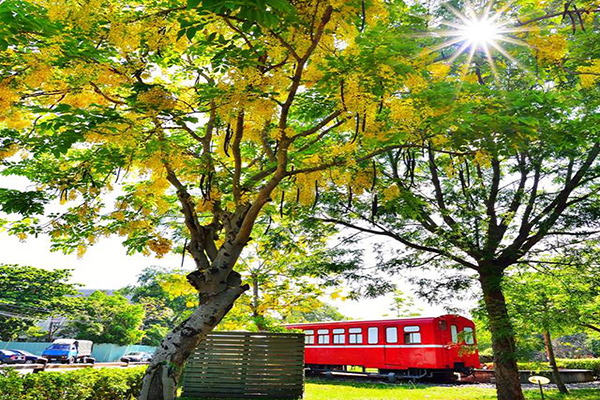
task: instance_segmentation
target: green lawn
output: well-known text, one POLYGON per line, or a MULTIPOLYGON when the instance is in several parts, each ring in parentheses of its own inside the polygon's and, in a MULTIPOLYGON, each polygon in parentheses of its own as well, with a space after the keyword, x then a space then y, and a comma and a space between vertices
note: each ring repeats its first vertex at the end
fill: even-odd
MULTIPOLYGON (((495 390, 470 386, 466 387, 441 387, 421 385, 399 384, 392 385, 373 383, 347 382, 339 382, 310 379, 306 382, 304 400, 492 400, 496 399, 495 390)), ((570 395, 562 396, 557 391, 545 390, 545 399, 550 400, 600 400, 600 390, 592 389, 571 390, 570 395)), ((533 390, 525 390, 527 400, 537 400, 541 399, 539 391, 533 390)), ((178 400, 193 400, 181 398, 178 400)))
MULTIPOLYGON (((371 383, 339 382, 308 380, 306 384, 304 400, 437 400, 490 400, 495 399, 495 389, 478 388, 473 386, 465 387, 440 387, 421 385, 390 385, 371 383)), ((563 396, 552 390, 545 391, 545 398, 549 400, 596 400, 600 399, 600 390, 572 390, 570 395, 563 396)), ((540 399, 539 391, 525 390, 526 399, 540 399)))

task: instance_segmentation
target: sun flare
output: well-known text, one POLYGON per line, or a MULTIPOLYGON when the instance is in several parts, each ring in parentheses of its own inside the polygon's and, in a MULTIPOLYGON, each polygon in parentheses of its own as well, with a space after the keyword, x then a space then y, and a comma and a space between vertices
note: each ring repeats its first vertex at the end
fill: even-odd
POLYGON ((459 30, 459 32, 464 40, 470 42, 470 46, 482 46, 490 44, 491 42, 495 40, 498 33, 498 29, 496 25, 486 19, 471 20, 463 29, 459 30))
POLYGON ((463 70, 464 76, 469 69, 476 53, 483 53, 497 82, 499 78, 492 51, 496 51, 515 65, 523 69, 512 55, 502 47, 501 43, 509 43, 524 46, 530 46, 525 42, 515 37, 511 34, 527 30, 523 27, 510 26, 510 21, 506 21, 505 13, 511 3, 493 11, 493 0, 489 1, 480 11, 470 5, 462 12, 447 4, 443 5, 456 17, 456 21, 444 21, 440 23, 452 29, 431 32, 432 36, 449 38, 442 43, 429 49, 428 52, 438 51, 447 48, 456 48, 451 55, 444 58, 446 63, 451 64, 462 54, 467 53, 467 58, 463 70))

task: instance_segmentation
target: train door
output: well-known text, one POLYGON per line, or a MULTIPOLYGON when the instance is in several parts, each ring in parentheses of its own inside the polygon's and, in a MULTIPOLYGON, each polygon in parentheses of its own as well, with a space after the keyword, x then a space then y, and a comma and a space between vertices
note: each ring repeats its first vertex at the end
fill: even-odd
POLYGON ((450 353, 450 347, 453 342, 453 337, 456 333, 456 324, 448 320, 444 319, 440 319, 438 323, 440 343, 444 346, 438 354, 442 353, 441 354, 441 360, 445 368, 451 368, 453 362, 452 357, 450 353))
POLYGON ((403 367, 402 350, 403 350, 400 346, 400 341, 399 326, 386 326, 384 336, 384 353, 386 367, 387 366, 399 368, 403 367))
POLYGON ((445 356, 445 363, 448 368, 454 368, 456 362, 461 362, 461 358, 459 355, 460 349, 461 333, 462 325, 458 319, 454 318, 448 318, 446 321, 446 329, 442 332, 443 336, 443 342, 447 347, 444 352, 445 356))

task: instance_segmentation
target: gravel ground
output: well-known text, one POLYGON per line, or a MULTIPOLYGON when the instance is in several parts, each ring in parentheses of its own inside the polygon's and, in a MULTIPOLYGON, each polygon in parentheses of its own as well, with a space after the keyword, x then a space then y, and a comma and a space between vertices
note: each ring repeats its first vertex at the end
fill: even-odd
MULTIPOLYGON (((429 383, 421 383, 425 385, 446 387, 459 386, 475 387, 490 388, 495 388, 495 385, 492 383, 457 383, 451 384, 429 383)), ((566 384, 568 389, 596 389, 600 390, 600 381, 592 381, 594 382, 576 383, 566 384)), ((538 385, 530 384, 522 384, 522 388, 525 390, 539 390, 538 385)), ((554 384, 548 384, 543 386, 545 390, 546 389, 554 390, 558 387, 554 384)))
MULTIPOLYGON (((577 383, 566 384, 568 389, 600 389, 600 381, 595 381, 591 382, 577 383)), ((538 386, 533 384, 525 384, 521 386, 525 389, 538 389, 538 386)), ((556 384, 549 384, 544 386, 544 388, 553 389, 557 389, 556 384)))
MULTIPOLYGON (((311 376, 309 380, 328 381, 341 381, 363 383, 369 382, 373 383, 393 385, 412 385, 408 382, 389 383, 384 379, 372 379, 364 377, 350 378, 348 377, 334 376, 330 378, 326 378, 322 376, 311 376)), ((495 384, 491 383, 456 382, 452 383, 424 382, 419 382, 418 385, 445 387, 453 387, 460 386, 486 388, 495 388, 495 384)), ((600 390, 600 380, 590 382, 566 384, 568 389, 596 389, 600 390)), ((523 390, 537 390, 539 389, 538 385, 531 384, 522 384, 523 390)), ((544 389, 548 389, 553 390, 557 389, 556 385, 552 384, 544 385, 544 389)))

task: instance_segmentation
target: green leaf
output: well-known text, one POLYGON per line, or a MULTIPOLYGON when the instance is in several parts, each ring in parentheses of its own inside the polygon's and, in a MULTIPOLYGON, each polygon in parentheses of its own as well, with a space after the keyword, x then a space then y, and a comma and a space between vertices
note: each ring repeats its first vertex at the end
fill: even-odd
POLYGON ((188 9, 192 9, 197 8, 201 1, 202 0, 187 0, 187 7, 188 9))

